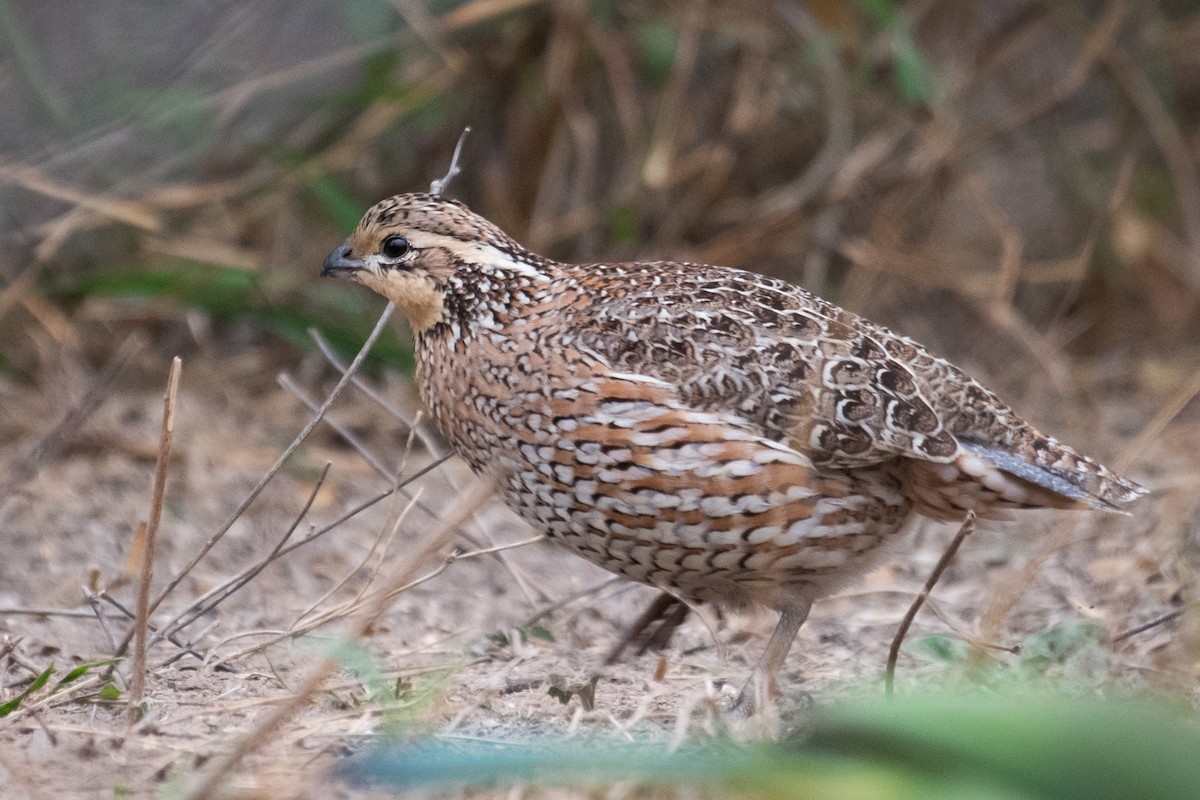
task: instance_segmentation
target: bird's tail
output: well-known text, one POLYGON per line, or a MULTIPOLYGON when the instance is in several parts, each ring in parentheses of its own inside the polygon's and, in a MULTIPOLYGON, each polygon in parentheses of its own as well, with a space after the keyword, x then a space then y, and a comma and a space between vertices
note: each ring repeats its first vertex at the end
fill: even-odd
POLYGON ((961 453, 953 462, 908 461, 908 488, 918 512, 942 521, 960 519, 968 509, 985 518, 1005 518, 1009 509, 1032 508, 1072 509, 1094 509, 1122 513, 1122 507, 1146 493, 1144 488, 1049 437, 1028 428, 1028 435, 1011 444, 1001 445, 960 440, 961 453))
POLYGON ((1120 512, 1124 506, 1147 493, 1145 488, 1050 437, 1029 427, 1014 444, 1003 449, 992 445, 967 441, 959 442, 964 450, 1007 473, 1070 501, 1095 509, 1120 512))

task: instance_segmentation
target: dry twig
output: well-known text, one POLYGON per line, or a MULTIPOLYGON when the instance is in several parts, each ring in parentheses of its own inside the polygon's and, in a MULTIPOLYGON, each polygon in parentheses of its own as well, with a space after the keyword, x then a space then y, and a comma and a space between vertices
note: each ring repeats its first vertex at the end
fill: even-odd
POLYGON ((150 512, 147 523, 138 580, 136 615, 134 626, 135 635, 132 677, 129 698, 132 718, 136 716, 144 693, 150 605, 150 595, 156 539, 161 517, 165 486, 175 424, 175 414, 182 362, 179 356, 172 359, 163 400, 164 405, 158 458, 156 463, 150 512))
POLYGON ((5 477, 4 488, 0 496, 10 495, 22 484, 34 476, 41 464, 53 457, 101 405, 118 377, 144 344, 143 340, 135 334, 126 338, 117 349, 116 353, 80 398, 51 430, 39 439, 33 448, 23 457, 10 466, 5 477))
MULTIPOLYGON (((232 527, 240 518, 301 444, 313 431, 359 367, 382 332, 395 307, 388 303, 372 331, 347 371, 337 383, 317 412, 281 454, 273 465, 253 488, 220 528, 205 543, 198 552, 168 583, 150 605, 149 612, 153 612, 232 527)), ((128 646, 130 637, 128 634, 120 647, 121 652, 128 646)))
POLYGON ((198 598, 161 627, 156 635, 155 640, 170 636, 191 624, 197 619, 213 610, 218 605, 245 585, 285 552, 283 548, 306 517, 326 479, 331 465, 326 463, 295 520, 267 556, 198 598))
MULTIPOLYGON (((214 759, 210 766, 185 796, 189 800, 204 800, 211 797, 227 776, 245 757, 266 742, 314 696, 337 667, 337 661, 326 656, 308 675, 294 694, 263 717, 255 727, 236 742, 230 751, 214 759)), ((430 534, 415 542, 386 584, 372 595, 363 612, 354 620, 346 634, 346 639, 355 640, 366 635, 390 605, 395 593, 406 585, 427 557, 448 542, 460 525, 476 513, 493 491, 491 483, 479 483, 458 503, 456 512, 447 518, 430 534)))
MULTIPOLYGON (((431 455, 438 458, 447 452, 444 446, 420 424, 420 419, 407 414, 398 406, 379 393, 365 381, 356 375, 352 377, 352 384, 372 401, 400 421, 416 434, 421 443, 431 455)), ((346 374, 347 366, 338 356, 326 339, 315 329, 309 329, 308 333, 322 354, 330 364, 342 374, 346 374)))
POLYGON ((974 531, 976 515, 973 510, 968 512, 957 533, 945 550, 926 581, 921 591, 910 606, 899 626, 889 649, 885 675, 885 693, 890 699, 893 695, 895 667, 903 641, 915 617, 945 570, 968 535, 974 531))
POLYGON ((1186 609, 1186 607, 1173 610, 1140 625, 1116 635, 1112 639, 1112 643, 1115 644, 1139 634, 1174 620, 1182 615, 1186 609))

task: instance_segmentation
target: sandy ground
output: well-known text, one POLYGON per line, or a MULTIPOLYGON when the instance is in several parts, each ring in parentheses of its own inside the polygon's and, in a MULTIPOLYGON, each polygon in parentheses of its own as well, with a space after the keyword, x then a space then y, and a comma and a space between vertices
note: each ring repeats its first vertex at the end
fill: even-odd
MULTIPOLYGON (((0 723, 0 795, 39 798, 176 796, 295 691, 323 654, 337 652, 341 668, 308 705, 270 732, 256 734, 256 749, 221 782, 229 797, 367 797, 332 780, 324 771, 385 725, 449 737, 501 739, 592 735, 707 736, 725 729, 720 709, 744 679, 775 623, 772 616, 690 618, 664 654, 630 655, 612 668, 599 663, 622 629, 654 596, 545 543, 457 560, 432 578, 398 595, 367 636, 351 644, 345 638, 352 598, 380 587, 459 501, 471 477, 453 461, 412 484, 420 502, 394 524, 407 501, 384 501, 273 563, 180 635, 188 650, 161 641, 150 650, 145 715, 131 726, 125 701, 130 665, 122 661, 111 678, 122 700, 104 700, 105 669, 97 666, 62 691, 38 691, 0 723), (549 694, 550 683, 583 684, 598 673, 594 708, 586 711, 577 696, 564 704, 549 694), (329 622, 303 637, 289 634, 323 614, 329 622)), ((93 415, 25 473, 18 468, 79 397, 88 379, 77 370, 49 370, 38 389, 0 383, 7 493, 0 501, 0 584, 1 700, 13 698, 52 662, 59 678, 75 665, 109 658, 130 623, 102 599, 107 632, 84 600, 84 586, 133 607, 133 531, 148 510, 167 358, 150 347, 120 378, 93 415)), ((1092 620, 1111 636, 1179 607, 1199 558, 1200 418, 1184 415, 1136 457, 1131 473, 1155 491, 1131 516, 1036 513, 969 538, 908 637, 949 634, 1008 649, 1064 619, 1092 620)), ((254 351, 231 357, 200 347, 187 358, 156 565, 156 590, 185 564, 242 500, 310 415, 272 381, 279 355, 254 351)), ((787 695, 774 731, 802 724, 806 706, 882 691, 884 660, 898 622, 955 529, 929 524, 903 543, 893 561, 815 608, 791 654, 783 680, 787 695)), ((335 433, 322 425, 198 567, 170 594, 153 619, 161 625, 211 589, 268 554, 296 518, 326 461, 332 468, 296 538, 323 526, 389 485, 335 433)), ((1106 662, 1091 674, 1071 678, 1110 689, 1195 686, 1200 635, 1194 614, 1102 648, 1106 662)), ((1090 394, 1083 425, 1100 456, 1117 456, 1159 410, 1159 400, 1114 392, 1090 394)), ((352 389, 331 414, 395 469, 407 440, 406 427, 352 389)), ((466 551, 526 539, 532 532, 494 504, 478 515, 455 544, 466 551)), ((904 654, 898 674, 899 691, 918 691, 921 679, 967 680, 955 667, 904 654)), ((313 356, 281 364, 317 396, 330 387, 330 372, 313 356)), ((400 380, 370 380, 390 398, 407 397, 400 380)), ((430 458, 418 446, 409 458, 408 473, 430 458)), ((446 547, 415 574, 440 567, 446 547)), ((1017 656, 993 650, 1000 664, 1014 664, 1017 656)))

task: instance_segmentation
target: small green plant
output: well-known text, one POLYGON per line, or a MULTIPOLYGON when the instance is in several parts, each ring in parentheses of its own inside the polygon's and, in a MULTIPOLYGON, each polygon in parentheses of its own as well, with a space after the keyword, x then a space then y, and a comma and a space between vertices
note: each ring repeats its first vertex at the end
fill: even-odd
MULTIPOLYGON (((25 701, 47 685, 55 672, 55 666, 53 661, 47 668, 37 675, 21 693, 0 705, 0 718, 6 717, 19 709, 25 701)), ((101 661, 89 662, 78 665, 70 670, 53 685, 49 694, 54 694, 76 682, 80 678, 95 668, 108 666, 117 663, 120 659, 109 659, 101 661)), ((111 684, 107 684, 105 688, 115 688, 111 684)), ((119 689, 116 694, 119 698, 119 689)))
POLYGON ((1015 658, 1004 654, 985 653, 958 638, 942 635, 932 635, 916 638, 905 644, 904 652, 922 661, 944 664, 952 681, 962 686, 1025 688, 1050 686, 1066 691, 1098 687, 1106 681, 1110 672, 1105 630, 1097 624, 1088 620, 1067 619, 1029 636, 1017 650, 1015 658))
POLYGON ((533 624, 502 631, 497 631, 487 635, 487 639, 500 647, 506 647, 515 643, 520 644, 534 639, 552 643, 557 641, 550 630, 541 625, 533 624))
POLYGON ((326 646, 325 650, 340 666, 343 671, 353 677, 361 686, 361 691, 352 691, 348 700, 338 698, 337 703, 360 707, 378 707, 384 732, 401 733, 408 731, 423 718, 423 713, 437 698, 452 671, 444 669, 437 670, 415 677, 398 676, 393 679, 386 676, 375 658, 363 648, 351 642, 337 641, 326 646))
POLYGON ((889 37, 892 47, 897 92, 905 102, 912 105, 928 104, 933 98, 933 84, 932 71, 917 45, 906 17, 891 0, 857 0, 858 4, 867 14, 875 26, 889 37))

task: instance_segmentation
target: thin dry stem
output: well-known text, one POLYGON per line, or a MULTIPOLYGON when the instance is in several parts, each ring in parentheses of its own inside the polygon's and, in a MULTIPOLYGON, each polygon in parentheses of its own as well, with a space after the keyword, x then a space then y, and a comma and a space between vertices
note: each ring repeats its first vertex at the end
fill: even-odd
MULTIPOLYGON (((213 797, 215 791, 245 756, 257 749, 279 732, 286 723, 307 704, 337 667, 337 661, 326 656, 307 676, 294 695, 265 715, 253 729, 239 739, 230 751, 217 758, 185 796, 187 800, 204 800, 213 797)), ((474 515, 492 493, 491 483, 477 483, 457 506, 458 510, 447 518, 430 534, 414 543, 414 547, 407 551, 387 584, 374 594, 364 610, 351 624, 347 633, 348 640, 360 639, 373 628, 390 605, 394 589, 405 585, 427 557, 448 542, 461 524, 474 515)))
POLYGON ((460 135, 452 155, 451 162, 444 176, 431 182, 430 194, 439 195, 445 191, 449 184, 461 171, 459 161, 466 137, 471 131, 470 127, 466 125, 460 135))
MULTIPOLYGON (((324 421, 348 444, 356 451, 379 476, 391 482, 394 472, 356 436, 350 430, 327 414, 324 421)), ((319 411, 319 405, 300 387, 295 383, 287 373, 281 373, 276 377, 279 385, 299 400, 313 413, 319 411)))
MULTIPOLYGON (((418 438, 430 454, 439 457, 446 453, 445 449, 437 439, 423 430, 420 411, 412 419, 396 406, 371 388, 365 381, 355 376, 353 384, 371 399, 406 425, 410 432, 410 440, 406 443, 405 458, 411 448, 413 435, 418 438)), ((331 420, 326 420, 372 467, 382 477, 392 479, 381 460, 368 450, 361 442, 342 426, 331 420)), ((511 575, 530 603, 535 602, 534 592, 527 579, 516 566, 508 560, 502 549, 497 551, 497 558, 511 575)), ((344 374, 346 368, 323 337, 315 329, 310 329, 309 334, 329 363, 344 374)), ((279 377, 281 384, 312 409, 316 407, 311 399, 285 375, 279 377)), ((482 546, 482 542, 469 531, 464 531, 464 539, 477 548, 482 546)), ((415 507, 435 518, 437 513, 419 500, 415 507)), ((403 472, 403 460, 399 472, 403 472)))
MULTIPOLYGON (((440 457, 447 452, 444 446, 420 424, 419 414, 415 417, 407 414, 398 406, 390 401, 358 376, 353 376, 352 382, 364 395, 412 430, 429 453, 435 457, 440 457)), ((347 371, 347 367, 324 337, 315 329, 309 329, 308 333, 322 354, 333 367, 343 374, 347 371)))
POLYGON ((172 359, 163 400, 164 406, 158 456, 155 471, 149 518, 146 524, 145 535, 137 589, 133 669, 129 698, 131 715, 131 720, 136 718, 144 694, 150 606, 150 597, 156 541, 161 518, 164 493, 173 437, 177 399, 182 363, 181 358, 177 356, 172 359))
MULTIPOLYGON (((86 610, 79 608, 64 608, 29 606, 0 606, 0 616, 17 615, 91 619, 102 616, 106 619, 115 618, 108 615, 100 615, 91 610, 86 610)), ((0 658, 5 654, 0 648, 0 658)))
POLYGON ((104 615, 100 606, 97 595, 84 585, 81 589, 91 609, 92 614, 97 620, 111 647, 115 650, 117 646, 117 639, 108 623, 108 617, 104 615))
POLYGON ((413 497, 397 515, 388 514, 392 520, 389 524, 385 524, 360 562, 347 571, 346 575, 298 616, 291 628, 292 633, 309 631, 352 613, 372 585, 400 528, 417 501, 417 497, 413 497), (366 568, 377 552, 378 554, 375 565, 353 598, 320 615, 314 620, 305 623, 305 618, 312 614, 329 598, 343 588, 350 579, 366 568))
POLYGON ((1188 608, 1182 607, 1163 614, 1147 622, 1113 636, 1112 643, 1115 644, 1171 621, 1181 616, 1188 608))
POLYGON ((901 647, 909 629, 917 614, 968 535, 974 531, 976 516, 973 510, 968 512, 956 535, 948 545, 926 581, 921 591, 910 606, 899 626, 890 646, 885 673, 885 693, 888 698, 893 697, 895 669, 901 647))
POLYGON ((506 14, 523 7, 542 3, 546 0, 473 0, 461 5, 437 20, 439 27, 446 31, 451 31, 479 24, 500 15, 506 14))
MULTIPOLYGON (((355 516, 394 494, 395 490, 389 489, 361 503, 327 525, 314 531, 307 536, 280 549, 276 557, 281 557, 325 535, 355 516)), ((227 656, 224 656, 213 662, 213 668, 217 669, 259 651, 279 641, 310 629, 311 627, 301 629, 291 628, 286 631, 260 631, 254 635, 271 635, 273 638, 227 656)), ((402 488, 432 471, 449 459, 447 455, 422 468, 399 484, 398 488, 402 488)), ((223 640, 220 645, 241 637, 236 635, 223 640)))
MULTIPOLYGON (((136 615, 134 611, 128 608, 106 591, 101 591, 95 596, 118 610, 128 620, 136 620, 136 615)), ((182 641, 173 634, 164 637, 173 644, 180 648, 183 654, 195 656, 199 661, 204 661, 204 655, 200 653, 188 643, 182 641)), ((157 627, 152 623, 148 623, 148 627, 151 633, 157 634, 157 627)), ((152 638, 150 645, 156 642, 159 638, 152 638)), ((105 675, 111 675, 111 668, 105 675)))
POLYGON ((1131 443, 1127 445, 1113 463, 1113 468, 1120 472, 1126 471, 1164 431, 1193 400, 1200 395, 1200 372, 1197 372, 1185 383, 1173 392, 1151 420, 1131 443))
POLYGON ((262 559, 198 598, 160 628, 154 640, 171 635, 193 623, 198 618, 211 611, 248 583, 284 553, 284 547, 307 516, 328 475, 331 465, 328 461, 320 473, 301 510, 292 524, 285 532, 273 549, 262 559))
MULTIPOLYGON (((198 552, 168 583, 150 605, 150 614, 156 609, 235 524, 301 444, 313 431, 359 367, 382 332, 395 307, 389 302, 381 314, 375 326, 348 369, 332 390, 318 411, 280 455, 274 464, 253 488, 220 528, 205 543, 198 552)), ((122 644, 122 649, 128 644, 129 636, 122 644)))

